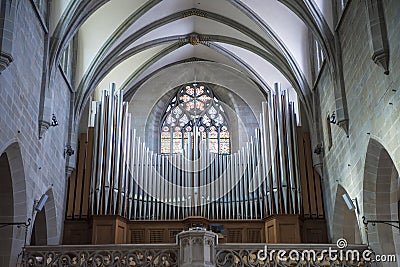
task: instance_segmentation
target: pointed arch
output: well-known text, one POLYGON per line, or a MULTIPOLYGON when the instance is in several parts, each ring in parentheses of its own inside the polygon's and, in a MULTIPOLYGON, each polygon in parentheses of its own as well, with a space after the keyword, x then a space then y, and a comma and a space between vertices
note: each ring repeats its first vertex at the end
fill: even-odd
MULTIPOLYGON (((5 222, 27 222, 27 207, 26 184, 24 166, 20 146, 15 139, 4 145, 4 149, 0 149, 0 196, 1 200, 0 211, 0 221, 5 222)), ((14 226, 8 226, 0 229, 0 256, 1 262, 9 263, 9 266, 15 266, 18 255, 24 245, 24 237, 23 228, 18 228, 14 226)))
POLYGON ((332 242, 336 242, 338 239, 342 238, 346 239, 349 244, 361 243, 361 236, 359 227, 356 215, 356 211, 349 210, 343 198, 343 194, 348 194, 344 187, 339 184, 338 183, 334 208, 334 214, 333 219, 334 217, 333 228, 333 238, 332 242))
MULTIPOLYGON (((392 158, 386 148, 378 141, 371 138, 368 145, 365 162, 363 186, 363 207, 364 215, 367 220, 378 220, 399 221, 399 214, 398 210, 400 201, 400 196, 399 173, 392 158)), ((368 239, 372 249, 377 253, 390 254, 400 254, 400 239, 398 235, 398 230, 382 223, 375 226, 369 226, 368 235, 368 239)))
POLYGON ((160 127, 160 150, 161 154, 180 153, 187 147, 187 143, 191 140, 190 136, 199 135, 199 140, 204 140, 210 152, 222 154, 230 154, 230 135, 228 123, 223 106, 221 105, 220 101, 209 86, 202 83, 193 82, 184 85, 179 88, 177 92, 172 98, 169 103, 164 114, 160 127))

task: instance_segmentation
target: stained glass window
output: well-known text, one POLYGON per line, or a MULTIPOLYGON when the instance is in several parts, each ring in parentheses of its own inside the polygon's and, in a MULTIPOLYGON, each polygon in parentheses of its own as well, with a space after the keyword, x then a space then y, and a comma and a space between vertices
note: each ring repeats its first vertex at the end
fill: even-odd
POLYGON ((224 154, 230 154, 230 139, 228 127, 224 111, 220 102, 209 87, 196 83, 192 83, 181 87, 176 95, 172 99, 166 110, 161 127, 161 153, 165 154, 174 153, 180 153, 187 148, 188 139, 192 139, 192 147, 194 141, 193 134, 197 133, 199 142, 205 140, 210 152, 224 154))
POLYGON ((219 149, 218 148, 218 132, 215 126, 211 126, 213 127, 210 127, 209 136, 209 148, 210 152, 217 153, 218 153, 219 149))
POLYGON ((168 127, 164 127, 163 130, 167 130, 161 133, 161 153, 169 153, 170 151, 170 140, 171 142, 169 129, 168 127))

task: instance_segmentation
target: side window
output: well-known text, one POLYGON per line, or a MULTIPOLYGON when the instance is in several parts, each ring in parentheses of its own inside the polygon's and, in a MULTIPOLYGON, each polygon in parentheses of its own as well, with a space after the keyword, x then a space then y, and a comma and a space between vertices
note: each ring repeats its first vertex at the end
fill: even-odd
POLYGON ((34 2, 37 8, 40 13, 40 15, 44 18, 46 18, 47 12, 47 0, 34 0, 34 2))
POLYGON ((338 17, 340 17, 344 10, 347 4, 347 2, 350 0, 336 0, 336 10, 338 17))
POLYGON ((75 50, 76 42, 76 38, 73 38, 65 49, 60 60, 60 68, 68 82, 72 85, 73 85, 74 79, 74 70, 73 65, 74 67, 74 62, 76 62, 76 48, 75 50))
POLYGON ((350 0, 334 0, 333 3, 333 10, 335 14, 333 14, 334 20, 335 25, 336 23, 336 28, 337 28, 341 21, 343 15, 350 0))
POLYGON ((316 83, 323 66, 325 59, 325 58, 322 47, 312 33, 310 31, 309 36, 309 37, 311 60, 311 69, 312 79, 314 83, 315 85, 316 83))
POLYGON ((49 0, 31 0, 36 10, 37 15, 43 26, 46 31, 48 30, 49 22, 49 11, 50 13, 49 6, 49 0))
POLYGON ((72 49, 73 47, 72 42, 70 42, 64 51, 61 58, 60 65, 61 68, 68 80, 71 81, 71 71, 72 49))

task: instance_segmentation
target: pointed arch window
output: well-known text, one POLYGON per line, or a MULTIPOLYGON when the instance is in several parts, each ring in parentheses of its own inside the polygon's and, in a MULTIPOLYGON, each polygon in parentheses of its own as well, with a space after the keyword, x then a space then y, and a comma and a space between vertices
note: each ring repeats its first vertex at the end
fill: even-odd
POLYGON ((188 147, 188 141, 192 140, 193 147, 194 133, 198 135, 197 141, 205 141, 208 151, 221 154, 230 154, 230 133, 224 110, 219 99, 214 94, 211 88, 201 84, 193 83, 182 86, 172 99, 165 112, 161 125, 161 153, 165 154, 176 153, 182 153, 185 148, 188 147))

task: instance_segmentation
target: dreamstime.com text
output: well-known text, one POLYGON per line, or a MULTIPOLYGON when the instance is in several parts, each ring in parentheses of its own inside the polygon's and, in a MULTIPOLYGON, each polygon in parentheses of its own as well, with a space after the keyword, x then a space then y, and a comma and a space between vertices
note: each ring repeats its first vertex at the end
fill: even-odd
POLYGON ((289 251, 287 250, 268 250, 268 246, 265 246, 263 250, 258 251, 257 256, 258 260, 264 261, 268 259, 272 261, 277 258, 280 261, 292 260, 293 261, 321 261, 327 258, 332 261, 358 261, 362 260, 365 262, 396 262, 396 254, 386 255, 382 255, 376 254, 371 250, 368 249, 361 251, 353 249, 346 249, 347 245, 347 241, 342 238, 337 240, 336 247, 329 247, 323 250, 304 249, 300 250, 293 249, 289 251))

